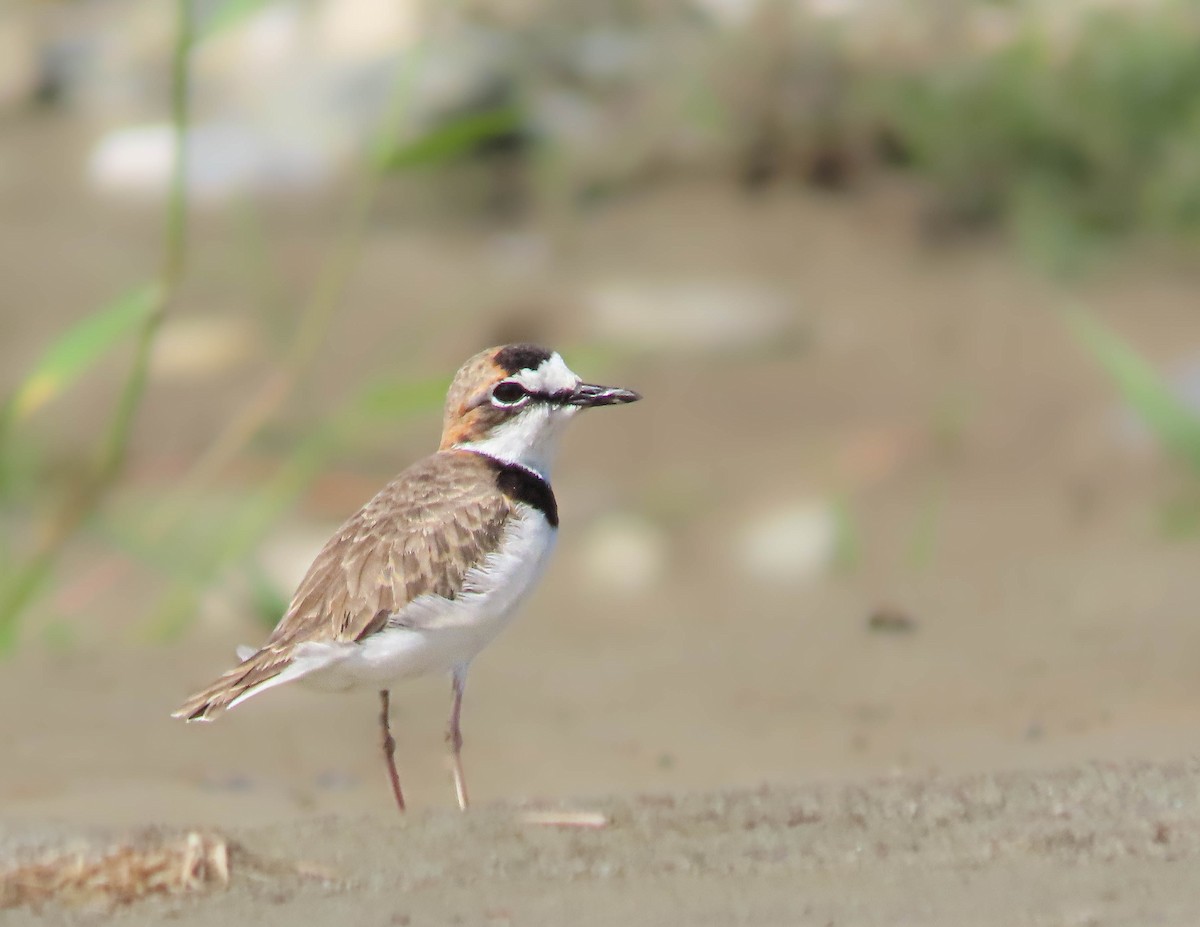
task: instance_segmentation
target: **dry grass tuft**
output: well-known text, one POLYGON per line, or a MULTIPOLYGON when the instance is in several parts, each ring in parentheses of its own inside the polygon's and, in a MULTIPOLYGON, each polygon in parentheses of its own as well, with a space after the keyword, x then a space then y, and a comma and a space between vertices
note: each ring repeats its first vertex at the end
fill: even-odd
POLYGON ((187 894, 226 887, 229 881, 229 845, 221 836, 193 831, 182 835, 160 835, 138 843, 122 843, 103 848, 87 847, 50 851, 0 870, 0 910, 24 905, 39 906, 50 902, 79 906, 117 907, 154 895, 166 896, 187 894))

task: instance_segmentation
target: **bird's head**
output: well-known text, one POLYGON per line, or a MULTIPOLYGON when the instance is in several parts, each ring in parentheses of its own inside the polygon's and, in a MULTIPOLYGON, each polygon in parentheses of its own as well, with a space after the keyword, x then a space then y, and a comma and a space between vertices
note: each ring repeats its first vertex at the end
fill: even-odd
POLYGON ((440 449, 467 449, 527 467, 546 477, 562 425, 584 408, 637 402, 639 394, 630 390, 586 383, 568 367, 558 353, 528 343, 493 347, 474 356, 460 368, 448 392, 440 449))

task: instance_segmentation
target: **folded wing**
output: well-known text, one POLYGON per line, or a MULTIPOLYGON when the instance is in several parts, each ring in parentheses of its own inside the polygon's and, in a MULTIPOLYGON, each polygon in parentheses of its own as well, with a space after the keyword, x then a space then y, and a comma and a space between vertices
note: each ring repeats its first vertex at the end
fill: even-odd
POLYGON ((297 590, 289 608, 263 646, 183 704, 173 715, 190 720, 209 720, 253 694, 316 671, 334 662, 353 644, 382 630, 390 618, 419 596, 433 594, 451 601, 463 593, 468 572, 498 548, 514 502, 497 488, 494 468, 482 456, 464 451, 445 451, 432 455, 400 474, 340 528, 317 556, 297 590))

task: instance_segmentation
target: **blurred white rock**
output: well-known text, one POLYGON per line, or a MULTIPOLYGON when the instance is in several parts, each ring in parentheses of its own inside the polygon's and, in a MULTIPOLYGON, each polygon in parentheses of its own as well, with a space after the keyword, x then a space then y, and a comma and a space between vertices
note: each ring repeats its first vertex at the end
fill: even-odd
POLYGON ((215 84, 242 83, 253 94, 265 83, 275 82, 292 65, 305 41, 304 17, 299 5, 277 3, 268 5, 239 22, 236 26, 206 35, 194 48, 191 59, 192 79, 207 88, 215 84))
POLYGON ((602 84, 627 76, 639 70, 646 60, 653 57, 653 47, 646 37, 640 35, 634 30, 620 30, 604 28, 595 28, 583 32, 571 46, 570 58, 575 71, 591 85, 602 84))
MULTIPOLYGON (((417 53, 419 0, 328 0, 316 3, 272 3, 216 34, 204 35, 192 54, 193 123, 187 132, 188 192, 201 206, 248 194, 308 191, 323 187, 348 165, 386 118, 400 69, 414 67, 405 106, 405 124, 419 128, 443 116, 449 105, 467 98, 492 72, 493 58, 488 38, 463 29, 446 48, 430 46, 417 53)), ((137 198, 162 197, 170 175, 175 140, 167 124, 123 125, 102 136, 90 154, 86 172, 91 185, 104 194, 137 198)), ((158 43, 152 78, 149 64, 131 50, 106 54, 103 68, 114 69, 108 58, 117 58, 128 81, 150 82, 159 92, 165 39, 158 43)), ((104 115, 130 122, 129 107, 115 107, 104 115)), ((158 94, 152 111, 161 112, 162 100, 158 94)))
MULTIPOLYGON (((727 28, 734 28, 745 25, 761 10, 772 8, 771 0, 692 0, 695 4, 718 25, 727 28)), ((792 0, 791 7, 796 12, 820 18, 845 18, 861 13, 866 13, 885 5, 878 2, 873 3, 868 0, 792 0)))
POLYGON ((424 0, 327 0, 318 7, 313 33, 321 38, 327 55, 346 61, 359 61, 365 58, 394 55, 398 49, 412 47, 420 37, 421 7, 425 5, 424 0))
POLYGON ((613 514, 598 519, 589 528, 582 544, 582 564, 587 580, 597 589, 629 595, 645 592, 661 581, 666 571, 668 556, 668 544, 663 531, 645 518, 629 514, 613 514))
POLYGON ((745 573, 755 579, 778 583, 797 582, 815 579, 827 573, 834 564, 838 547, 839 521, 835 506, 826 499, 813 499, 793 502, 747 522, 738 539, 737 559, 745 573))
POLYGON ((592 334, 597 338, 641 349, 693 352, 761 349, 774 346, 793 335, 798 328, 799 312, 793 298, 780 290, 748 281, 728 280, 690 280, 669 282, 643 281, 611 281, 585 292, 583 298, 592 334))
MULTIPOLYGON (((673 118, 692 92, 690 83, 668 80, 683 28, 650 39, 635 29, 586 27, 538 34, 513 33, 467 16, 434 16, 423 0, 322 0, 308 3, 271 3, 223 28, 202 20, 191 62, 197 174, 190 182, 201 200, 218 201, 250 191, 294 189, 322 183, 380 130, 402 85, 403 136, 418 136, 448 118, 519 99, 529 130, 553 142, 571 168, 565 184, 579 189, 619 184, 672 157, 695 158, 705 143, 704 133, 673 118)), ((162 113, 161 80, 172 27, 170 15, 130 10, 103 42, 88 36, 88 67, 69 69, 67 96, 98 116, 101 124, 127 126, 162 113)), ((116 195, 161 194, 169 166, 170 145, 147 127, 121 129, 104 138, 94 153, 89 173, 99 189, 116 195)))
MULTIPOLYGON (((210 205, 252 193, 281 193, 318 188, 330 179, 342 156, 333 141, 297 135, 273 134, 261 126, 229 122, 195 125, 186 130, 186 190, 191 201, 210 205)), ((88 159, 87 174, 90 185, 99 193, 143 199, 158 199, 165 196, 170 180, 176 145, 174 131, 168 123, 119 128, 104 135, 94 147, 88 159)))
POLYGON ((257 332, 249 320, 238 316, 194 316, 188 317, 168 318, 155 340, 150 369, 151 376, 159 381, 188 381, 212 377, 229 371, 250 359, 257 346, 257 332))
POLYGON ((422 37, 414 4, 375 0, 339 0, 315 5, 281 4, 270 5, 240 25, 202 43, 196 55, 196 80, 212 112, 226 118, 275 126, 278 130, 334 138, 344 146, 355 146, 378 131, 393 110, 398 81, 402 82, 404 129, 422 131, 450 113, 463 110, 485 97, 500 73, 510 73, 514 54, 509 40, 496 32, 463 24, 443 35, 422 37))
POLYGON ((196 76, 209 90, 236 102, 243 94, 278 96, 315 73, 329 77, 350 72, 376 61, 391 60, 412 48, 420 37, 416 0, 327 0, 319 3, 271 3, 227 28, 207 37, 198 45, 193 57, 196 76))

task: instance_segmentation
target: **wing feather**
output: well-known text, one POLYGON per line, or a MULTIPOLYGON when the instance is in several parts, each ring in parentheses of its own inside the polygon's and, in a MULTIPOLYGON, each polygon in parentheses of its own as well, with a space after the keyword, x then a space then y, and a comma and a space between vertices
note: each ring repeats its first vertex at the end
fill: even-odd
POLYGON ((485 458, 466 451, 441 451, 410 467, 385 487, 338 530, 319 553, 298 588, 285 615, 259 650, 185 703, 175 715, 191 719, 212 718, 254 688, 274 678, 288 666, 301 643, 342 643, 359 641, 385 627, 389 617, 420 596, 433 593, 451 600, 461 594, 469 571, 497 549, 515 502, 497 488, 494 471, 485 458))

